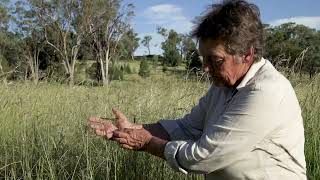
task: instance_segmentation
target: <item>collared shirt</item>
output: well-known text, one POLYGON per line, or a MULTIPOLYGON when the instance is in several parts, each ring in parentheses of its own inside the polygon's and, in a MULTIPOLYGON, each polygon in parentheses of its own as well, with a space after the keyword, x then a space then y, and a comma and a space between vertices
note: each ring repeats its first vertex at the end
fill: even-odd
POLYGON ((294 91, 289 81, 275 69, 269 61, 262 58, 261 61, 254 63, 236 89, 231 89, 224 87, 217 87, 212 85, 204 97, 201 98, 197 106, 194 107, 189 114, 180 119, 172 120, 160 120, 159 122, 166 130, 170 136, 171 140, 166 145, 164 154, 168 163, 173 169, 185 173, 198 173, 205 174, 205 179, 229 180, 227 179, 252 180, 268 179, 273 180, 289 180, 306 179, 306 166, 304 152, 304 130, 300 107, 294 91))

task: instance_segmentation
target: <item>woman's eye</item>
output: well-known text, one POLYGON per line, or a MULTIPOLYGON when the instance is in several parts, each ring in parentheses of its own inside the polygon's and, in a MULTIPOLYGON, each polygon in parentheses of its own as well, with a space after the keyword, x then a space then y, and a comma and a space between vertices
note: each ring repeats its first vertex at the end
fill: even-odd
POLYGON ((222 58, 211 58, 211 62, 215 63, 219 63, 224 61, 224 59, 222 58))
POLYGON ((219 58, 214 60, 217 62, 222 62, 224 60, 221 58, 219 58))
POLYGON ((221 64, 225 61, 221 58, 216 60, 217 64, 221 64))
POLYGON ((218 68, 224 63, 224 59, 222 58, 215 58, 211 60, 212 65, 216 68, 218 68))

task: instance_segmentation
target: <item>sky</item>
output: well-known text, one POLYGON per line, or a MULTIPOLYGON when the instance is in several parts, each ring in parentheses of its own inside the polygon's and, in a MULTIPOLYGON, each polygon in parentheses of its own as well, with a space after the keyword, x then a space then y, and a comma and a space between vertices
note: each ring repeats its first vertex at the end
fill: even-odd
MULTIPOLYGON (((219 0, 124 0, 124 3, 133 3, 135 6, 135 15, 131 22, 134 29, 138 34, 141 39, 148 34, 152 36, 150 51, 151 49, 151 54, 162 54, 161 46, 161 42, 165 40, 157 33, 156 28, 160 26, 168 29, 172 29, 179 33, 189 33, 193 27, 193 21, 197 16, 201 16, 210 4, 220 2, 219 0)), ((302 24, 312 28, 320 30, 320 0, 248 0, 256 5, 260 8, 262 22, 273 25, 279 25, 288 22, 294 22, 298 24, 302 24)), ((143 55, 148 53, 147 48, 141 45, 136 51, 134 55, 143 55)))

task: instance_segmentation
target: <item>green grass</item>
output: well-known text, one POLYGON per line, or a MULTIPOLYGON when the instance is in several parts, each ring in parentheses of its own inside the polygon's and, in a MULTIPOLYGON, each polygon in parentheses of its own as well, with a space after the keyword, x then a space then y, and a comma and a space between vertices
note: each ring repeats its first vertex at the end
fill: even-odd
POLYGON ((0 106, 1 111, 0 124, 0 178, 27 179, 107 179, 148 179, 155 176, 161 179, 186 178, 174 172, 161 160, 141 152, 135 153, 122 150, 113 142, 107 142, 100 138, 95 137, 93 133, 88 131, 86 127, 86 119, 91 115, 98 115, 112 117, 111 108, 116 107, 125 112, 130 119, 134 118, 139 122, 154 122, 161 118, 172 118, 180 116, 187 112, 197 100, 205 91, 208 85, 199 83, 197 88, 193 88, 193 83, 166 77, 156 77, 152 79, 143 80, 139 83, 126 81, 113 82, 109 88, 97 87, 70 87, 57 84, 41 84, 34 88, 31 84, 14 84, 7 87, 1 86, 0 106))
MULTIPOLYGON (((205 83, 185 81, 170 75, 154 73, 150 78, 143 79, 135 74, 126 77, 124 81, 113 81, 109 88, 79 86, 71 87, 59 84, 40 84, 36 87, 28 83, 16 83, 6 86, 0 84, 0 124, 0 179, 156 179, 202 179, 202 176, 187 176, 175 173, 160 159, 142 152, 134 152, 122 150, 113 142, 108 142, 95 136, 86 126, 86 119, 91 115, 97 115, 112 117, 111 108, 116 107, 127 114, 132 121, 135 117, 137 122, 154 122, 163 118, 175 118, 181 116, 190 110, 207 89, 209 85, 205 83)), ((309 179, 318 179, 320 175, 320 156, 319 152, 320 138, 319 134, 320 130, 319 120, 320 116, 320 77, 310 80, 300 77, 293 76, 291 79, 302 107, 306 133, 306 153, 309 179)))

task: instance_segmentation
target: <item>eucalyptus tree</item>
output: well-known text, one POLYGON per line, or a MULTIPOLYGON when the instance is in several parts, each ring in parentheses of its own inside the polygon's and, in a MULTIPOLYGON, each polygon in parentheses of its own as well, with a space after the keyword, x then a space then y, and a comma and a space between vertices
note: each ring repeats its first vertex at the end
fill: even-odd
POLYGON ((166 40, 163 42, 162 42, 161 46, 163 50, 164 63, 167 64, 171 66, 178 66, 181 62, 181 55, 178 47, 179 43, 180 45, 181 39, 178 34, 178 33, 173 30, 170 30, 167 35, 166 40))
POLYGON ((6 1, 2 0, 0 0, 0 73, 3 74, 4 72, 3 73, 2 61, 4 61, 3 51, 5 48, 4 43, 5 45, 5 41, 2 41, 5 39, 6 33, 8 26, 9 17, 6 6, 6 1))
POLYGON ((12 8, 8 5, 10 5, 9 0, 0 0, 0 77, 5 83, 7 77, 12 75, 16 70, 17 66, 17 62, 18 56, 17 49, 18 39, 15 33, 9 31, 9 27, 11 22, 13 18, 12 13, 12 8))
POLYGON ((152 39, 152 37, 153 36, 148 35, 144 36, 141 42, 143 45, 144 46, 148 49, 148 55, 150 55, 150 43, 152 39))
POLYGON ((310 28, 303 25, 299 25, 291 22, 272 27, 272 26, 265 25, 266 48, 265 56, 271 60, 276 66, 289 68, 293 72, 308 72, 311 78, 320 66, 320 42, 319 31, 310 28))
POLYGON ((134 60, 134 54, 135 50, 139 47, 139 44, 140 38, 139 38, 137 33, 131 28, 129 28, 129 30, 124 33, 120 40, 119 47, 118 47, 121 58, 134 60))
POLYGON ((44 33, 44 29, 39 22, 36 8, 33 5, 33 1, 16 1, 15 6, 13 14, 15 18, 15 22, 16 26, 15 28, 15 32, 20 38, 19 49, 20 63, 25 70, 25 78, 30 73, 32 81, 36 84, 38 83, 40 77, 40 73, 39 69, 40 63, 39 55, 43 48, 45 44, 44 33))
POLYGON ((78 60, 79 52, 81 45, 87 34, 87 27, 90 22, 90 18, 91 14, 88 13, 88 5, 92 2, 89 0, 28 0, 34 9, 38 17, 39 22, 44 31, 45 42, 51 46, 60 57, 63 66, 66 74, 68 78, 69 85, 74 85, 75 66, 78 60))
POLYGON ((134 15, 133 10, 134 7, 133 4, 129 4, 121 5, 121 1, 117 0, 97 0, 91 1, 88 5, 88 10, 91 19, 89 27, 88 26, 92 41, 91 44, 94 50, 95 58, 98 64, 97 69, 100 79, 102 85, 108 85, 110 77, 109 76, 109 69, 110 65, 116 61, 118 56, 120 52, 118 50, 119 43, 124 34, 130 29, 130 21, 132 16, 134 15))

